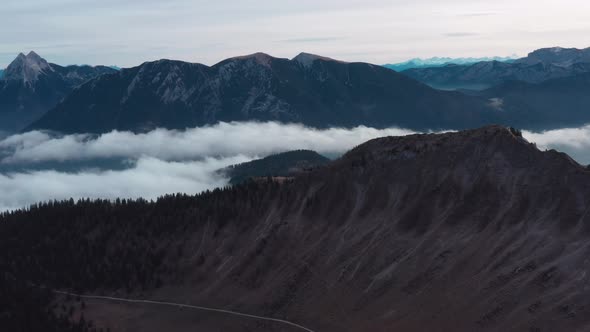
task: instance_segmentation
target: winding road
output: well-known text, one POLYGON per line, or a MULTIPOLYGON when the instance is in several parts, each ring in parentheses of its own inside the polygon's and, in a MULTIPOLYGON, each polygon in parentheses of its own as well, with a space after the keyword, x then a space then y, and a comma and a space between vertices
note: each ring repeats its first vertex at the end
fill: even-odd
POLYGON ((254 315, 227 310, 214 308, 177 303, 147 300, 138 300, 104 296, 84 295, 61 291, 53 290, 54 293, 63 295, 89 299, 93 299, 115 301, 119 302, 134 303, 157 305, 172 306, 180 308, 186 308, 198 310, 218 313, 242 317, 251 319, 260 320, 278 323, 309 332, 317 332, 296 323, 281 319, 274 318, 254 315))

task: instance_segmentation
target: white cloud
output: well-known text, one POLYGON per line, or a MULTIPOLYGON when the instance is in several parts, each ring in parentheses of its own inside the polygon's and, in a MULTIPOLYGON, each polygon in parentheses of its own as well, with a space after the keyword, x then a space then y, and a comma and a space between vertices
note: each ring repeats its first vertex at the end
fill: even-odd
POLYGON ((117 171, 107 170, 108 171, 90 170, 74 173, 67 173, 50 170, 0 175, 0 210, 5 210, 23 207, 36 202, 56 199, 83 198, 134 198, 143 197, 149 199, 153 199, 164 194, 182 192, 192 194, 226 185, 228 180, 215 171, 219 169, 237 163, 245 162, 252 159, 244 156, 236 156, 227 158, 207 158, 201 161, 179 162, 169 162, 147 157, 139 159, 135 165, 129 169, 117 171))
POLYGON ((582 164, 590 164, 590 125, 577 128, 568 128, 544 131, 540 132, 523 131, 523 135, 529 142, 535 142, 540 149, 555 149, 568 154, 577 161, 582 164))
MULTIPOLYGON (((0 163, 11 169, 22 169, 35 165, 42 170, 0 173, 0 210, 18 208, 40 201, 74 198, 130 198, 143 197, 151 199, 167 193, 182 192, 192 194, 205 190, 226 185, 228 181, 217 170, 232 164, 243 162, 273 153, 297 149, 311 149, 324 154, 337 155, 371 139, 386 136, 397 136, 411 134, 409 130, 394 128, 380 130, 364 127, 349 129, 334 128, 323 130, 313 129, 298 125, 285 125, 274 123, 221 123, 217 125, 192 129, 185 131, 175 131, 159 129, 145 134, 135 134, 128 132, 113 132, 99 136, 83 135, 72 135, 57 137, 41 132, 32 132, 15 135, 0 140, 0 163), (130 161, 130 167, 122 170, 110 170, 85 169, 75 172, 64 172, 53 169, 43 169, 45 162, 55 166, 55 162, 61 162, 65 165, 82 161, 87 165, 93 165, 95 161, 112 158, 130 161)), ((551 148, 566 152, 581 163, 590 163, 590 126, 539 132, 523 131, 524 137, 542 149, 551 148)))
POLYGON ((351 129, 333 128, 322 130, 305 127, 301 125, 285 125, 271 122, 267 123, 237 123, 233 122, 179 131, 159 129, 143 134, 116 131, 95 137, 88 135, 70 135, 56 138, 46 133, 36 131, 11 136, 0 141, 0 162, 5 164, 16 163, 32 163, 50 161, 84 160, 98 158, 128 158, 135 159, 145 156, 166 160, 185 160, 211 156, 232 156, 238 154, 243 154, 251 156, 262 155, 296 149, 309 149, 328 154, 341 153, 369 139, 384 136, 396 136, 409 134, 413 131, 395 128, 379 130, 362 126, 351 129))
POLYGON ((283 125, 275 123, 221 123, 217 125, 192 129, 185 131, 175 131, 159 129, 145 134, 136 134, 128 132, 113 132, 99 136, 83 135, 72 135, 57 137, 41 132, 31 132, 10 136, 0 141, 0 164, 9 165, 13 169, 23 169, 35 164, 42 168, 44 162, 62 162, 64 166, 81 160, 91 165, 94 161, 105 159, 129 160, 132 167, 122 170, 83 170, 76 172, 63 172, 52 169, 32 171, 18 171, 0 175, 0 209, 19 208, 40 201, 74 198, 129 198, 144 197, 150 199, 168 193, 182 192, 191 194, 225 185, 228 180, 216 173, 218 169, 273 153, 297 149, 310 149, 326 154, 340 154, 359 144, 373 138, 391 135, 405 135, 413 132, 395 128, 380 130, 365 127, 318 130, 296 125, 283 125))

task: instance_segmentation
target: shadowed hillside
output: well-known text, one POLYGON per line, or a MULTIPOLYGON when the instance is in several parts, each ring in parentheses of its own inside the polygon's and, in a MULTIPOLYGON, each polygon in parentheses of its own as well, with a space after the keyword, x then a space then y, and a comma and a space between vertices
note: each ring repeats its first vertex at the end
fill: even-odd
POLYGON ((331 160, 323 156, 314 151, 306 150, 297 150, 277 154, 249 162, 230 166, 220 171, 230 178, 230 184, 236 184, 241 183, 252 178, 271 177, 288 177, 304 171, 308 171, 314 168, 322 166, 328 163, 331 160))
MULTIPOLYGON (((0 217, 0 266, 4 276, 59 289, 71 289, 77 292, 171 301, 222 308, 295 321, 316 331, 572 331, 590 328, 590 302, 587 289, 588 225, 587 202, 590 198, 590 173, 565 155, 554 151, 542 152, 522 138, 517 131, 494 126, 464 132, 380 138, 361 145, 333 163, 285 182, 251 182, 194 196, 176 195, 154 201, 94 201, 50 203, 0 217)), ((167 330, 285 331, 279 326, 200 313, 92 300, 79 310, 98 327, 110 327, 115 331, 135 330, 156 331, 167 325, 167 330)))
POLYGON ((115 75, 103 76, 84 84, 43 117, 31 125, 28 129, 48 129, 68 133, 92 132, 101 133, 117 130, 144 131, 159 127, 174 129, 182 129, 225 121, 275 121, 287 123, 299 123, 320 128, 335 126, 353 127, 363 125, 381 128, 393 126, 418 129, 463 128, 485 124, 497 118, 496 112, 480 99, 456 93, 438 91, 386 68, 366 63, 347 63, 319 56, 303 53, 292 59, 277 58, 261 53, 227 59, 213 66, 166 60, 145 63, 135 68, 124 69, 115 75))

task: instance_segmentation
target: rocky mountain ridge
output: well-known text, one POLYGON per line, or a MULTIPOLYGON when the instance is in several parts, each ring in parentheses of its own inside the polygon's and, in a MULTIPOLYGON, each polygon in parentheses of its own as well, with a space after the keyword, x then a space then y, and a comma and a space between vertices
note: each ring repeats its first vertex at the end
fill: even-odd
POLYGON ((348 127, 363 125, 378 127, 397 126, 426 129, 443 128, 463 128, 483 123, 493 116, 493 110, 478 98, 434 90, 405 76, 375 65, 364 63, 347 63, 315 55, 303 53, 291 60, 278 58, 261 53, 231 58, 210 67, 203 65, 170 60, 163 60, 145 63, 137 67, 123 70, 113 75, 103 76, 84 84, 28 129, 46 129, 64 132, 106 132, 114 129, 140 131, 161 127, 179 129, 210 124, 222 121, 266 121, 295 122, 317 127, 343 126, 348 127))

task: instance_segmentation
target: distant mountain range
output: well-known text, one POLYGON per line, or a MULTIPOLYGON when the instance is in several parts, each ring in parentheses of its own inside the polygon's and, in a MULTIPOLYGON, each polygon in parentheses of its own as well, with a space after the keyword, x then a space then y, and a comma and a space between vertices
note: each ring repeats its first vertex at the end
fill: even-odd
POLYGON ((590 48, 581 49, 573 48, 551 47, 553 48, 542 48, 529 53, 527 57, 515 60, 515 63, 534 65, 540 64, 567 67, 579 63, 590 63, 590 48))
POLYGON ((403 74, 436 88, 445 89, 463 89, 482 90, 508 81, 515 80, 533 83, 538 83, 552 79, 578 75, 583 73, 590 72, 590 49, 582 49, 553 47, 537 50, 530 53, 527 57, 515 60, 511 62, 485 61, 467 65, 452 65, 424 68, 416 68, 405 70, 403 74))
POLYGON ((48 129, 67 133, 80 132, 102 133, 116 129, 121 130, 144 131, 159 127, 181 129, 224 121, 244 121, 248 120, 294 122, 316 127, 365 125, 375 127, 398 126, 417 129, 466 128, 493 121, 496 111, 478 98, 453 92, 438 91, 394 71, 375 65, 364 63, 347 63, 315 55, 303 53, 290 60, 259 53, 251 55, 227 59, 213 66, 166 60, 145 63, 135 68, 125 69, 111 75, 102 75, 82 85, 27 129, 48 129))
POLYGON ((511 115, 513 125, 519 127, 531 127, 531 124, 535 124, 532 128, 536 129, 555 128, 583 125, 590 121, 590 72, 582 74, 552 79, 539 83, 529 83, 521 81, 508 81, 486 90, 481 91, 476 94, 492 102, 499 111, 511 115))
POLYGON ((225 121, 275 121, 287 123, 299 123, 320 128, 337 126, 348 127, 363 125, 379 128, 397 126, 416 130, 461 129, 495 123, 518 126, 529 129, 550 129, 565 125, 579 125, 590 121, 587 79, 590 69, 590 50, 548 48, 531 52, 527 57, 510 62, 486 61, 468 65, 447 65, 442 67, 409 69, 399 73, 380 66, 364 63, 348 63, 316 55, 303 53, 292 59, 277 58, 261 53, 227 59, 213 66, 170 60, 147 62, 137 67, 118 70, 109 67, 71 66, 64 67, 49 63, 33 52, 28 55, 20 54, 5 71, 0 83, 0 131, 40 129, 69 133, 83 132, 100 133, 116 130, 146 131, 156 128, 182 129, 225 121), (442 91, 434 88, 460 91, 442 91))
POLYGON ((92 67, 88 66, 61 66, 49 63, 33 51, 26 55, 21 53, 3 72, 0 82, 0 130, 13 131, 21 129, 42 115, 48 110, 53 107, 76 87, 85 82, 100 75, 117 72, 116 70, 103 66, 92 67))
POLYGON ((517 58, 513 57, 486 57, 474 58, 472 57, 466 58, 435 57, 426 59, 416 58, 404 62, 392 64, 388 64, 384 65, 384 67, 400 72, 408 69, 417 68, 422 68, 441 67, 454 64, 457 65, 467 65, 487 61, 510 62, 514 61, 517 58))

